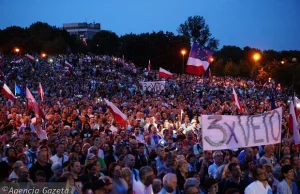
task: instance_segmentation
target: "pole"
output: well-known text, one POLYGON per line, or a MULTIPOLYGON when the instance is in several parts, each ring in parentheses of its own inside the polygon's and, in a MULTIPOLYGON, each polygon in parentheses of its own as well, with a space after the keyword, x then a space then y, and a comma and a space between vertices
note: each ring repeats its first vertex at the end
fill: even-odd
POLYGON ((184 53, 183 55, 182 68, 182 74, 184 74, 184 53))

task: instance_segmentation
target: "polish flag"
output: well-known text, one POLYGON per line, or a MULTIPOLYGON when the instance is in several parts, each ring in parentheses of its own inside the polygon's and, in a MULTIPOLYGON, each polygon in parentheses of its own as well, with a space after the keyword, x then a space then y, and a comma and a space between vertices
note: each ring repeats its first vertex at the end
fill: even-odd
POLYGON ((26 94, 27 104, 27 108, 28 110, 32 110, 34 111, 37 118, 43 118, 45 117, 45 113, 43 111, 39 106, 39 105, 36 101, 32 94, 31 93, 27 87, 26 89, 26 94))
POLYGON ((11 91, 6 84, 4 84, 1 91, 9 100, 13 101, 17 98, 15 96, 11 91))
POLYGON ((18 64, 22 62, 22 59, 18 59, 20 60, 12 61, 11 62, 11 63, 18 64))
POLYGON ((300 139, 299 130, 300 124, 296 116, 294 103, 292 100, 290 103, 290 107, 289 122, 289 126, 290 130, 293 134, 294 142, 296 145, 299 144, 300 144, 300 139))
POLYGON ((34 57, 28 54, 25 54, 25 57, 32 62, 34 62, 34 57))
POLYGON ((242 107, 237 95, 235 90, 234 89, 233 87, 232 101, 233 100, 239 111, 240 113, 242 111, 242 107))
POLYGON ((38 92, 41 96, 42 103, 44 100, 44 93, 41 83, 39 83, 38 90, 38 92))
POLYGON ((161 77, 168 78, 172 78, 173 76, 174 75, 170 72, 160 67, 159 70, 159 76, 161 77))
POLYGON ((150 72, 151 68, 151 65, 150 60, 149 58, 148 68, 148 72, 150 72))
POLYGON ((125 127, 127 118, 127 116, 123 113, 111 102, 106 99, 104 99, 108 107, 108 108, 113 115, 113 116, 116 121, 117 122, 123 126, 124 127, 125 127))
POLYGON ((83 45, 86 46, 87 46, 86 38, 83 38, 82 41, 83 41, 83 45))
POLYGON ((64 65, 69 68, 72 68, 73 67, 69 62, 65 61, 64 65))

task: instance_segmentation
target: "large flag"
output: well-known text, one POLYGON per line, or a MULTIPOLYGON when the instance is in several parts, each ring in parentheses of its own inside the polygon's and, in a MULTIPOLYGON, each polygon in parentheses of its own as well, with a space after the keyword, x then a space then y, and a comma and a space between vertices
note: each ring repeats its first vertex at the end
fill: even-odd
POLYGON ((26 95, 26 91, 22 88, 23 87, 17 84, 16 83, 15 81, 15 95, 21 95, 25 96, 26 95))
POLYGON ((34 62, 34 57, 28 54, 25 54, 25 57, 32 62, 34 62))
POLYGON ((106 99, 104 99, 108 107, 108 108, 113 115, 113 116, 116 121, 117 122, 123 126, 124 127, 125 127, 127 118, 127 116, 123 113, 111 102, 106 99))
POLYGON ((293 134, 294 142, 296 144, 300 144, 299 125, 300 127, 298 120, 296 116, 294 103, 292 100, 290 103, 290 107, 289 122, 289 126, 290 130, 293 134))
POLYGON ((207 49, 201 48, 197 43, 193 43, 189 56, 187 63, 186 69, 186 73, 188 73, 198 75, 204 74, 207 69, 208 69, 209 65, 209 59, 212 57, 213 53, 213 52, 207 49))
POLYGON ((235 91, 233 87, 232 100, 233 100, 235 104, 238 109, 239 113, 240 112, 242 111, 242 107, 237 95, 236 91, 235 91))
POLYGON ((45 113, 43 111, 39 106, 39 105, 36 101, 32 94, 31 93, 27 87, 26 89, 26 94, 27 104, 27 108, 28 110, 32 110, 34 111, 37 118, 43 118, 45 117, 45 113))
POLYGON ((168 78, 172 78, 173 76, 174 75, 170 72, 160 67, 159 70, 159 76, 161 77, 168 78))
POLYGON ((41 83, 39 83, 38 90, 38 92, 41 96, 41 100, 43 103, 44 99, 44 93, 41 83))
POLYGON ((14 95, 6 84, 4 84, 1 91, 9 100, 14 101, 16 99, 15 95, 14 95))
POLYGON ((67 61, 65 61, 64 66, 69 67, 67 68, 72 68, 73 66, 67 61))
POLYGON ((149 58, 148 68, 148 72, 150 72, 151 68, 151 63, 149 58))

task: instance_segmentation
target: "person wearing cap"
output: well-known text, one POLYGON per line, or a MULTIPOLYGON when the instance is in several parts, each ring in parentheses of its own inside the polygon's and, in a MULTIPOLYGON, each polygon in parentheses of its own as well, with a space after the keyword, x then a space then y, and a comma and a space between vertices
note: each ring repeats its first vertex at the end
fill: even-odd
POLYGON ((63 171, 62 165, 59 163, 54 163, 53 165, 52 163, 51 169, 53 173, 53 175, 50 179, 49 182, 57 182, 57 181, 60 177, 62 175, 63 171))

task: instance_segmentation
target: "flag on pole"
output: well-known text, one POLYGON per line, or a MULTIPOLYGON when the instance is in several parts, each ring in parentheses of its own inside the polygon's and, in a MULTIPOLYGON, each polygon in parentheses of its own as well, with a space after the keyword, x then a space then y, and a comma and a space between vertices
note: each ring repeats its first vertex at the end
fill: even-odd
POLYGON ((15 81, 15 95, 20 95, 25 96, 26 95, 26 91, 22 88, 23 87, 17 84, 16 83, 15 81))
POLYGON ((111 102, 106 99, 104 99, 108 107, 108 108, 113 115, 113 116, 116 121, 117 122, 123 126, 124 128, 126 125, 127 116, 123 113, 111 102))
POLYGON ((86 46, 87 46, 86 38, 83 38, 82 41, 83 41, 83 45, 86 46))
POLYGON ((41 83, 39 83, 38 90, 38 92, 41 96, 41 100, 43 103, 44 99, 44 93, 41 83))
POLYGON ((291 99, 290 106, 289 123, 289 127, 291 132, 293 133, 294 143, 296 144, 300 144, 299 125, 300 126, 298 121, 297 120, 296 114, 295 111, 294 103, 291 99))
POLYGON ((172 78, 173 76, 174 75, 170 72, 160 67, 159 70, 159 76, 161 77, 168 78, 172 78))
POLYGON ((38 103, 37 103, 35 99, 28 88, 26 88, 26 94, 27 104, 27 108, 28 110, 32 110, 34 111, 37 118, 45 118, 45 114, 41 108, 40 108, 38 103))
POLYGON ((151 63, 149 58, 148 68, 148 72, 150 72, 151 68, 151 63))
POLYGON ((235 104, 238 109, 239 113, 240 112, 242 111, 242 107, 237 95, 236 91, 235 91, 233 87, 232 101, 233 100, 235 104))
POLYGON ((4 84, 1 91, 9 100, 14 101, 16 99, 15 95, 14 95, 6 84, 4 84))
POLYGON ((29 61, 34 62, 34 57, 28 54, 25 54, 25 56, 29 61))
POLYGON ((186 69, 186 73, 188 73, 198 75, 204 74, 207 69, 208 69, 210 62, 209 64, 209 60, 212 56, 213 54, 213 52, 207 49, 201 48, 197 43, 193 43, 192 47, 190 51, 189 57, 187 63, 186 69))
POLYGON ((67 68, 72 68, 74 66, 72 65, 67 61, 65 61, 64 66, 69 67, 67 68))

